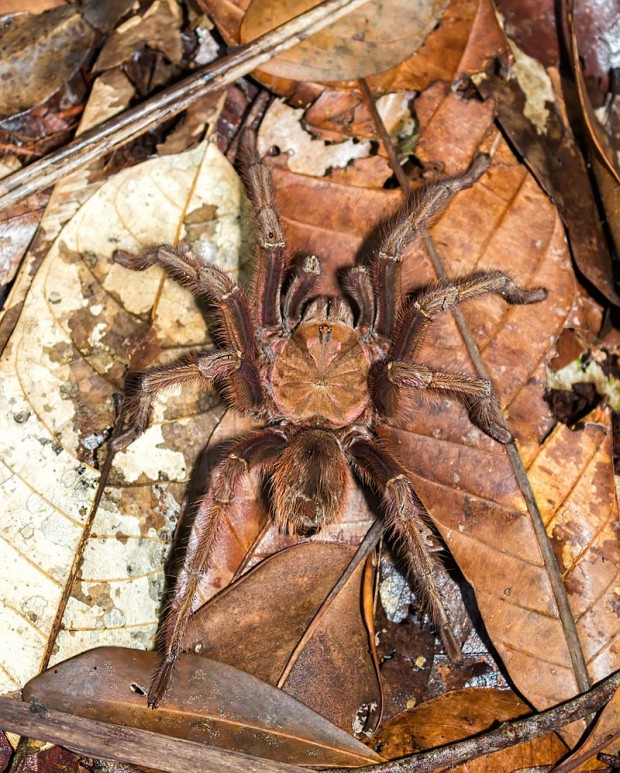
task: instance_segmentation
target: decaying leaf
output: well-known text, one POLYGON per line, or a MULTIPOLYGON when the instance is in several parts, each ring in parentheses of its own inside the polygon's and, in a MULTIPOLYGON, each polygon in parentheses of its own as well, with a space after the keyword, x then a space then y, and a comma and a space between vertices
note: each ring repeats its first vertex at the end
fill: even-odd
POLYGON ((488 72, 478 81, 478 88, 485 97, 494 103, 499 121, 515 146, 523 156, 543 187, 555 201, 569 232, 571 249, 579 270, 613 304, 620 304, 620 299, 615 288, 612 263, 591 192, 586 166, 571 129, 563 115, 563 106, 553 87, 548 73, 536 60, 527 57, 513 45, 519 67, 512 77, 506 79, 488 72))
POLYGON ((257 566, 203 607, 193 617, 183 644, 188 650, 233 665, 281 688, 349 732, 353 732, 354 724, 363 706, 372 715, 371 705, 375 707, 375 720, 381 701, 376 665, 371 655, 371 643, 374 635, 372 620, 365 619, 361 603, 363 562, 359 566, 322 618, 302 652, 291 662, 296 646, 351 560, 356 549, 341 543, 325 543, 316 541, 281 550, 257 566))
POLYGON ((10 82, 11 88, 3 88, 0 97, 0 118, 5 118, 44 102, 71 78, 88 54, 95 39, 95 31, 84 19, 75 6, 64 5, 38 14, 20 13, 4 19, 0 47, 0 77, 5 84, 10 82))
POLYGON ((89 514, 99 475, 91 463, 113 419, 112 394, 121 390, 128 356, 145 334, 140 351, 143 361, 162 352, 169 358, 207 341, 204 319, 185 292, 155 271, 139 277, 136 284, 126 281, 127 271, 110 261, 116 248, 135 252, 150 243, 186 238, 201 252, 231 271, 236 271, 240 242, 238 219, 240 186, 237 174, 211 143, 184 154, 149 161, 113 177, 78 212, 60 234, 34 282, 2 362, 1 387, 7 411, 1 416, 2 494, 5 505, 1 545, 3 604, 0 614, 4 635, 1 691, 14 689, 39 670, 48 657, 58 660, 102 642, 152 647, 163 580, 163 563, 192 464, 216 423, 216 415, 191 394, 175 406, 174 398, 156 408, 155 422, 143 440, 116 458, 110 486, 92 523, 89 514), (192 415, 192 433, 182 431, 192 415))
POLYGON ((119 66, 132 57, 141 46, 147 45, 156 50, 160 50, 173 63, 177 63, 181 60, 183 53, 180 25, 182 20, 182 12, 176 0, 156 0, 143 15, 134 15, 115 30, 106 42, 99 55, 94 70, 101 71, 119 66))
POLYGON ((33 679, 23 689, 23 700, 89 718, 151 730, 275 760, 318 766, 330 764, 356 767, 380 761, 381 757, 304 705, 285 693, 229 665, 193 655, 184 655, 178 660, 176 677, 165 700, 155 712, 147 706, 145 693, 158 657, 157 653, 114 647, 100 647, 58 664, 33 679))
MULTIPOLYGON (((497 723, 529 714, 530 707, 509 690, 496 690, 480 688, 453 691, 425 703, 396 717, 386 724, 376 738, 376 747, 382 754, 390 759, 458 741, 489 729, 497 723)), ((566 751, 566 747, 555 734, 550 733, 537 739, 471 761, 453 769, 454 773, 492 773, 496 771, 515 771, 523 768, 553 763, 566 751)))
MULTIPOLYGON (((369 0, 365 5, 260 67, 265 73, 281 78, 324 82, 350 80, 382 72, 399 63, 417 50, 438 21, 449 0, 420 0, 404 2, 400 0, 369 0)), ((240 42, 246 43, 316 5, 318 0, 281 0, 277 3, 261 0, 252 0, 240 26, 240 42)))

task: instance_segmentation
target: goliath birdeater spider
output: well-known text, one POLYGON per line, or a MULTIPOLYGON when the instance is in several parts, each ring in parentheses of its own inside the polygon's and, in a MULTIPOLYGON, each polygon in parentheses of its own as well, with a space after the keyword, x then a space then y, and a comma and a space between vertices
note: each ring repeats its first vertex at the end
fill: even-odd
POLYGON ((217 267, 202 260, 185 247, 157 246, 135 257, 121 252, 115 258, 128 268, 142 270, 157 263, 198 296, 208 299, 217 314, 220 347, 141 374, 128 389, 122 431, 111 441, 114 452, 124 449, 147 429, 154 396, 169 387, 191 381, 218 387, 228 404, 241 413, 264 420, 265 427, 238 439, 213 471, 209 488, 195 521, 162 630, 162 659, 148 693, 148 703, 155 708, 166 693, 201 576, 209 562, 219 524, 247 471, 257 468, 270 478, 272 518, 279 529, 290 534, 312 535, 340 517, 352 469, 364 483, 381 493, 384 522, 396 538, 449 657, 459 659, 461 650, 450 626, 437 589, 440 545, 403 464, 376 435, 377 426, 400 415, 402 397, 412 390, 431 390, 455 396, 463 402, 473 423, 501 444, 512 441, 488 380, 455 373, 435 371, 416 361, 425 333, 436 316, 469 299, 495 292, 512 304, 534 303, 546 298, 545 289, 523 290, 500 270, 481 271, 453 280, 443 280, 409 299, 401 286, 402 256, 409 245, 456 192, 473 185, 489 166, 489 156, 479 155, 464 174, 427 185, 406 207, 367 266, 352 267, 341 278, 342 295, 334 297, 315 295, 322 267, 314 256, 292 268, 278 212, 274 204, 269 171, 256 156, 254 135, 246 132, 243 143, 246 182, 260 235, 252 287, 247 293, 217 267))

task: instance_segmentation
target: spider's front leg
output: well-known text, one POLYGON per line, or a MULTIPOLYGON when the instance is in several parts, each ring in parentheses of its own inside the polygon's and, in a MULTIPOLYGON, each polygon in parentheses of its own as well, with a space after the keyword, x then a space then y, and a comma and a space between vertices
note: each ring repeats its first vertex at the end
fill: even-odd
POLYGON ((375 407, 383 418, 391 419, 398 414, 403 393, 413 389, 427 389, 448 393, 460 399, 467 409, 471 422, 484 432, 499 442, 506 444, 512 440, 512 436, 507 427, 499 405, 494 398, 491 382, 487 379, 476 379, 463 374, 444 373, 430 370, 426 366, 414 363, 395 361, 379 362, 371 373, 369 386, 375 407))
POLYGON ((217 315, 225 349, 189 357, 177 363, 153 369, 135 377, 127 390, 123 423, 126 430, 112 440, 111 447, 115 452, 124 449, 146 430, 150 417, 153 399, 160 392, 178 384, 194 381, 210 386, 214 380, 221 380, 227 395, 234 406, 242 412, 255 409, 262 404, 263 394, 255 362, 257 353, 254 321, 247 298, 239 286, 220 269, 196 256, 186 247, 175 247, 161 245, 146 250, 137 256, 122 252, 115 253, 115 260, 127 268, 140 271, 157 264, 197 296, 207 297, 212 303, 217 315))
POLYGON ((347 451, 352 465, 362 479, 382 494, 387 526, 400 544, 413 580, 420 592, 423 602, 440 637, 447 655, 453 662, 458 663, 462 660, 461 648, 450 624, 437 587, 437 577, 447 572, 435 555, 441 550, 441 545, 429 524, 427 512, 413 488, 405 469, 376 439, 360 435, 352 435, 347 442, 347 451))
POLYGON ((282 320, 280 307, 281 289, 286 263, 286 245, 279 214, 273 196, 270 171, 257 154, 255 134, 250 131, 244 131, 241 141, 241 161, 247 189, 254 211, 259 234, 258 254, 254 272, 252 296, 259 328, 280 326, 282 320))
POLYGON ((183 564, 177 578, 171 603, 161 630, 162 658, 148 691, 148 705, 155 709, 163 698, 169 685, 175 663, 181 651, 181 643, 189 620, 200 579, 209 563, 219 525, 234 499, 241 481, 250 469, 257 467, 270 467, 285 447, 287 439, 282 429, 265 428, 238 440, 233 446, 231 451, 214 469, 209 489, 198 510, 191 532, 183 564))
POLYGON ((456 192, 471 187, 489 167, 491 158, 487 155, 479 155, 474 160, 467 171, 460 175, 429 184, 422 188, 418 194, 413 196, 394 226, 388 234, 371 266, 376 302, 376 314, 373 329, 380 335, 390 338, 402 304, 401 270, 403 253, 423 229, 427 227, 456 192))
POLYGON ((114 452, 123 450, 145 432, 151 417, 153 399, 156 395, 172 387, 195 381, 209 388, 215 380, 221 380, 234 405, 241 410, 259 406, 262 400, 262 392, 258 372, 252 363, 242 360, 235 351, 227 349, 186 357, 181 361, 147 371, 129 379, 127 384, 122 421, 124 431, 111 439, 110 446, 114 452))

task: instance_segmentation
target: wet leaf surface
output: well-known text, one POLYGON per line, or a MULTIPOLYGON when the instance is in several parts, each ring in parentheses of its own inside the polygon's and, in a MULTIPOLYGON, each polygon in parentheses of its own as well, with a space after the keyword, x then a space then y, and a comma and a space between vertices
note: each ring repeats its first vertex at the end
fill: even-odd
POLYGON ((331 764, 355 767, 379 761, 379 757, 356 740, 287 694, 231 666, 194 655, 181 655, 169 694, 156 711, 147 707, 145 692, 157 662, 157 653, 103 646, 58 664, 29 682, 23 690, 23 699, 81 716, 155 731, 276 760, 317 766, 331 764))

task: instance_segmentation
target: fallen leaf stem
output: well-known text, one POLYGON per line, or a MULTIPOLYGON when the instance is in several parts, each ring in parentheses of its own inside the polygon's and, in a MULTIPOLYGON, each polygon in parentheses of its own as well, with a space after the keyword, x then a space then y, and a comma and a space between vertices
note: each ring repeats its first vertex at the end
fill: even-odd
POLYGON ((364 4, 368 0, 325 0, 325 1, 225 56, 157 95, 82 134, 67 145, 5 178, 0 182, 0 212, 34 193, 50 186, 66 175, 108 153, 154 126, 180 113, 206 95, 225 88, 280 53, 285 51, 364 4))
MULTIPOLYGON (((504 722, 497 728, 474 737, 418 753, 402 759, 365 767, 358 769, 366 773, 431 773, 436 770, 454 766, 539 737, 558 730, 571 722, 582 719, 599 710, 608 702, 620 685, 620 669, 587 691, 554 707, 527 717, 504 722)), ((323 773, 337 773, 338 768, 323 769, 323 773)))

